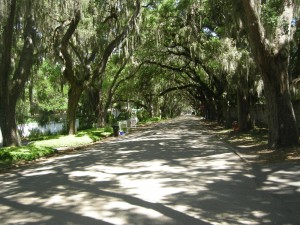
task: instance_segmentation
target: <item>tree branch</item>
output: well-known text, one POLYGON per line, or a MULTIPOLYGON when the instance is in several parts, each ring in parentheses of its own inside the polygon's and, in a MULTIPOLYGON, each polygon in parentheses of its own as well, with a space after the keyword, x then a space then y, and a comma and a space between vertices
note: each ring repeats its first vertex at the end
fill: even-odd
POLYGON ((123 30, 106 48, 104 52, 101 60, 98 67, 94 72, 92 80, 93 81, 100 75, 104 72, 109 58, 115 48, 124 40, 131 30, 135 26, 136 20, 140 13, 140 0, 136 0, 136 6, 134 14, 132 16, 129 21, 127 26, 125 26, 123 30))
POLYGON ((74 76, 73 65, 73 61, 71 56, 69 52, 68 51, 68 45, 70 40, 72 36, 76 30, 78 25, 81 18, 81 15, 80 10, 76 10, 75 15, 72 19, 70 24, 67 30, 62 39, 60 49, 62 56, 65 62, 65 67, 64 75, 66 78, 70 83, 74 83, 75 81, 74 76))
POLYGON ((149 64, 156 65, 162 68, 178 72, 180 73, 184 72, 184 68, 180 68, 167 65, 157 62, 149 60, 146 60, 142 63, 147 64, 149 64))
POLYGON ((160 93, 158 96, 162 96, 170 92, 178 90, 182 90, 187 89, 191 87, 198 87, 194 84, 190 84, 186 85, 174 87, 169 88, 160 93))

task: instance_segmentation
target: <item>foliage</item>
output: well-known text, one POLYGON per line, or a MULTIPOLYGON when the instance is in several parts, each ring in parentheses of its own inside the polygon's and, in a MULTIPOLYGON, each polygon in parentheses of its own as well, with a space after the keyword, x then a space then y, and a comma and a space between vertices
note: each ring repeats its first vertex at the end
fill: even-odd
POLYGON ((76 147, 89 144, 100 140, 104 137, 110 136, 112 133, 112 128, 106 127, 107 128, 95 129, 90 129, 78 132, 77 136, 51 135, 40 135, 39 137, 29 138, 30 144, 20 147, 10 147, 0 148, 0 165, 16 163, 20 161, 28 161, 37 159, 42 157, 51 155, 58 151, 54 149, 65 147, 76 147))
POLYGON ((150 118, 146 121, 157 122, 161 121, 161 118, 159 117, 154 117, 150 118))
POLYGON ((37 159, 46 156, 48 156, 55 153, 54 149, 50 147, 44 147, 40 146, 28 145, 29 146, 17 147, 12 147, 0 148, 0 165, 3 164, 7 164, 14 163, 20 161, 28 161, 37 159))
POLYGON ((111 134, 107 129, 103 128, 95 129, 97 128, 93 128, 91 129, 79 131, 76 135, 63 135, 48 137, 43 137, 44 140, 36 141, 32 144, 35 146, 40 147, 50 147, 54 148, 67 147, 75 147, 89 144, 100 140, 104 137, 108 136, 111 134))
POLYGON ((275 33, 274 32, 275 30, 278 25, 279 21, 279 14, 282 8, 282 5, 283 1, 279 0, 268 0, 263 4, 262 5, 262 20, 268 30, 267 32, 275 33))
POLYGON ((140 122, 144 122, 151 118, 148 111, 144 110, 141 110, 137 112, 137 117, 140 122))
POLYGON ((42 125, 42 126, 56 119, 55 113, 59 113, 65 111, 67 108, 67 94, 66 89, 63 88, 64 82, 61 76, 61 70, 60 65, 54 63, 49 60, 43 60, 40 66, 36 65, 37 69, 33 71, 33 74, 26 86, 22 97, 17 104, 17 110, 16 119, 19 125, 28 122, 31 118, 35 118, 35 121, 42 125))
POLYGON ((48 135, 43 133, 38 129, 33 129, 31 130, 30 131, 30 135, 28 137, 29 140, 33 141, 34 139, 38 140, 45 137, 46 136, 48 135))
MULTIPOLYGON (((228 0, 213 1, 205 0, 166 0, 142 1, 141 18, 135 13, 140 1, 91 1, 87 0, 77 1, 46 1, 42 0, 22 5, 18 1, 18 7, 14 29, 10 71, 16 71, 24 42, 23 38, 25 23, 24 17, 31 8, 36 21, 33 27, 36 35, 31 76, 23 81, 27 82, 25 88, 21 90, 16 109, 16 119, 18 123, 24 123, 30 118, 37 118, 41 126, 54 119, 54 114, 66 112, 68 101, 80 99, 78 108, 69 109, 80 119, 80 129, 91 128, 98 124, 101 116, 108 118, 107 112, 114 102, 131 102, 135 108, 144 109, 138 112, 138 118, 142 121, 161 116, 166 118, 177 116, 186 107, 192 105, 196 110, 203 106, 212 119, 224 120, 223 113, 229 108, 237 105, 237 91, 241 90, 244 94, 251 94, 251 104, 264 101, 262 84, 252 53, 245 30, 245 25, 239 15, 240 8, 234 7, 238 1, 228 0), (78 25, 64 46, 68 52, 62 55, 63 38, 75 19, 76 13, 80 14, 78 25), (78 91, 78 98, 71 94, 72 89, 78 91)), ((253 1, 266 31, 266 38, 270 41, 279 34, 276 29, 288 27, 289 23, 280 17, 285 1, 277 0, 253 1)), ((4 37, 5 21, 9 14, 9 1, 5 0, 0 7, 0 40, 4 37)), ((291 50, 293 67, 297 68, 298 38, 295 34, 295 44, 291 50)), ((129 117, 128 112, 122 112, 118 119, 123 121, 129 117)), ((92 135, 83 135, 81 143, 89 142, 92 135)), ((0 57, 3 52, 5 42, 0 41, 0 57)), ((7 80, 13 80, 14 76, 10 73, 7 80)), ((294 72, 293 78, 297 78, 299 72, 294 72)), ((298 17, 295 13, 294 26, 298 17)), ((277 44, 268 46, 275 49, 277 44)), ((8 90, 14 87, 10 83, 8 90)), ((75 115, 67 116, 75 119, 75 115)))
POLYGON ((58 112, 66 110, 67 106, 67 96, 66 89, 63 88, 64 81, 62 80, 61 67, 59 64, 55 64, 49 60, 44 60, 42 64, 39 68, 36 73, 33 77, 34 81, 33 81, 35 86, 34 88, 33 99, 34 103, 38 106, 39 110, 43 112, 48 112, 52 111, 54 112, 58 112))
POLYGON ((25 99, 25 101, 21 99, 17 102, 16 111, 16 120, 18 124, 24 124, 29 121, 29 116, 30 108, 28 103, 25 99))
POLYGON ((145 118, 144 120, 139 122, 141 125, 146 124, 148 124, 160 122, 164 120, 165 120, 165 118, 155 117, 150 117, 152 118, 148 117, 150 118, 145 118))

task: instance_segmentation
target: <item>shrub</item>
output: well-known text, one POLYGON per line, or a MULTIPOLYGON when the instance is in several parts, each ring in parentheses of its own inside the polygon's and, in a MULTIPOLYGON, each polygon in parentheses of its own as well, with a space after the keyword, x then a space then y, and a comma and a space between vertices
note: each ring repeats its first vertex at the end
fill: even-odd
POLYGON ((148 121, 146 120, 150 118, 149 112, 145 110, 141 110, 143 111, 138 111, 137 114, 138 120, 141 122, 143 122, 148 121))
POLYGON ((107 125, 104 127, 104 132, 113 133, 113 128, 111 126, 107 125))
POLYGON ((35 128, 31 130, 30 129, 30 133, 28 137, 31 139, 37 138, 41 138, 39 137, 43 136, 43 134, 39 129, 35 128))
POLYGON ((55 151, 53 148, 45 147, 39 147, 31 145, 26 145, 28 146, 18 147, 8 147, 0 149, 0 161, 7 163, 19 161, 28 161, 32 160, 55 153, 55 151))

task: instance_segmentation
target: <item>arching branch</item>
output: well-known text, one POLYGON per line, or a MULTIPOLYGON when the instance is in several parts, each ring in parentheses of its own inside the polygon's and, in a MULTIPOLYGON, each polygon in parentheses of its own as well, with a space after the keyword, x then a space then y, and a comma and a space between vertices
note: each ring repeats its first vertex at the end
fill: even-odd
POLYGON ((198 87, 194 84, 190 84, 186 85, 174 87, 169 88, 160 93, 159 96, 162 96, 170 92, 178 90, 183 90, 187 89, 191 87, 198 87))

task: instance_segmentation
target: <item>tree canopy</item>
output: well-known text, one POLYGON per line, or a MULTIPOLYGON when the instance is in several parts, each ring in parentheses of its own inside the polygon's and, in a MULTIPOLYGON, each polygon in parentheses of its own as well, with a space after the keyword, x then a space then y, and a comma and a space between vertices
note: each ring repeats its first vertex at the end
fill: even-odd
POLYGON ((300 41, 299 2, 295 0, 268 0, 264 1, 246 0, 239 1, 229 0, 123 0, 103 1, 97 0, 55 1, 35 0, 24 3, 17 0, 0 0, 0 125, 5 146, 21 144, 16 125, 33 119, 45 123, 59 115, 66 115, 68 134, 76 134, 75 119, 80 117, 84 126, 104 126, 111 121, 109 110, 116 104, 127 104, 149 116, 173 117, 192 107, 200 116, 229 125, 237 119, 240 131, 251 129, 260 119, 253 115, 254 111, 264 109, 265 122, 269 129, 269 145, 274 148, 297 144, 299 136, 297 118, 294 107, 299 101, 300 41))

